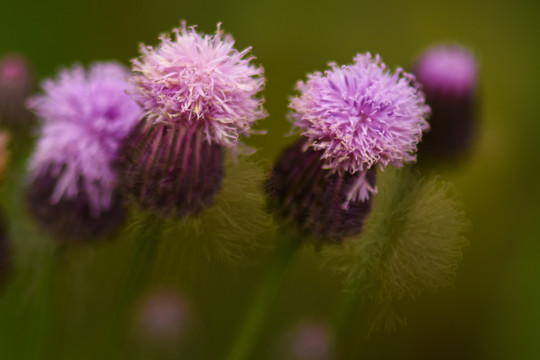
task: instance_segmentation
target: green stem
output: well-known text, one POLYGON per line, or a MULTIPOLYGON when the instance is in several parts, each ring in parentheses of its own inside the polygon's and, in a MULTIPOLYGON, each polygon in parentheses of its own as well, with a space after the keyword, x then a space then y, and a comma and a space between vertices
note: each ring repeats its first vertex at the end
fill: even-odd
POLYGON ((344 293, 339 297, 334 315, 334 338, 339 341, 341 339, 347 334, 352 322, 352 320, 357 309, 361 306, 362 298, 358 290, 351 292, 344 293))
POLYGON ((285 239, 279 244, 274 257, 267 272, 259 285, 254 298, 246 315, 229 353, 226 360, 244 360, 249 358, 265 322, 269 314, 269 310, 277 295, 286 271, 301 243, 300 239, 295 238, 291 239, 285 239))
POLYGON ((144 284, 150 272, 150 266, 162 234, 163 224, 161 220, 157 215, 147 213, 141 222, 140 230, 132 244, 136 248, 128 268, 126 280, 118 298, 106 343, 102 350, 109 352, 122 351, 121 341, 124 334, 123 330, 130 310, 141 288, 144 284))

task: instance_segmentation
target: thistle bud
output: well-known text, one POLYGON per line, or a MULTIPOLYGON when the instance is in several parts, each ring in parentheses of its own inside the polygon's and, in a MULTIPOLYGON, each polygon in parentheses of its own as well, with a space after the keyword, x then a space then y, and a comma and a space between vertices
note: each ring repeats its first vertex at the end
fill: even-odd
POLYGON ((145 116, 125 143, 121 165, 124 176, 125 190, 136 198, 142 207, 166 215, 173 213, 180 217, 199 212, 213 202, 222 182, 224 149, 237 147, 240 135, 249 135, 251 124, 267 115, 262 106, 263 100, 256 97, 264 86, 263 69, 249 63, 254 57, 247 57, 249 48, 240 52, 233 48, 234 41, 230 35, 224 35, 219 25, 215 36, 197 34, 194 27, 189 28, 183 23, 181 28, 174 30, 175 40, 167 34, 160 38, 161 42, 156 48, 141 46, 141 57, 132 61, 134 74, 131 80, 134 86, 133 97, 144 108, 145 116))
POLYGON ((477 76, 477 63, 472 53, 458 45, 439 45, 429 49, 421 55, 414 66, 413 71, 422 85, 426 96, 426 100, 433 112, 430 119, 431 131, 425 135, 419 147, 421 156, 426 158, 451 160, 467 152, 470 148, 475 133, 475 115, 477 76))
POLYGON ((32 81, 31 71, 27 62, 21 55, 15 54, 9 54, 0 59, 0 124, 18 125, 27 122, 30 118, 30 114, 25 105, 25 103, 32 90, 32 81))
POLYGON ((62 70, 58 78, 43 82, 45 93, 31 98, 28 104, 43 121, 40 138, 30 162, 27 197, 31 211, 42 225, 63 238, 88 239, 107 234, 121 221, 123 212, 116 187, 118 175, 112 165, 116 160, 120 143, 132 129, 141 113, 140 108, 126 93, 129 84, 125 81, 127 70, 122 66, 112 63, 99 63, 93 65, 87 72, 80 66, 62 70))
POLYGON ((363 222, 371 207, 371 198, 377 191, 375 184, 375 169, 391 165, 397 167, 416 161, 416 146, 428 125, 425 118, 430 112, 412 76, 399 69, 394 73, 389 72, 378 56, 374 58, 368 53, 356 56, 354 64, 340 67, 331 62, 329 70, 308 75, 308 80, 297 84, 299 96, 291 98, 290 117, 294 127, 300 130, 303 139, 285 151, 278 161, 271 175, 268 185, 270 200, 278 212, 297 222, 316 237, 340 241, 343 237, 359 233, 363 222))
POLYGON ((300 139, 283 152, 276 163, 266 189, 269 196, 271 206, 280 215, 297 223, 300 228, 320 239, 328 239, 340 242, 344 237, 361 232, 364 220, 371 210, 372 196, 363 201, 347 201, 347 197, 351 188, 362 176, 366 177, 367 187, 375 188, 375 168, 371 168, 365 173, 345 173, 342 177, 323 168, 321 162, 322 151, 310 147, 305 149, 308 140, 300 139))

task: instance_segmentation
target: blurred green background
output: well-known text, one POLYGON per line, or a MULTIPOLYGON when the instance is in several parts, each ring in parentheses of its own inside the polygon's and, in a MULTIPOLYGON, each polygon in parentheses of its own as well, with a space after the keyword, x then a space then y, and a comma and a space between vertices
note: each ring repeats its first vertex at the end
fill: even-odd
MULTIPOLYGON (((96 0, 91 2, 55 1, 4 1, 0 11, 0 52, 17 51, 26 55, 41 78, 53 75, 60 66, 114 59, 126 63, 138 55, 138 43, 156 44, 158 35, 178 26, 182 18, 203 32, 214 33, 218 21, 236 40, 237 48, 253 47, 253 53, 264 67, 267 80, 265 95, 269 116, 257 126, 268 131, 268 135, 251 137, 247 142, 260 150, 254 155, 268 165, 292 139, 283 136, 291 128, 285 117, 289 97, 296 82, 313 70, 324 70, 327 62, 350 63, 355 53, 368 51, 380 54, 387 65, 408 67, 423 48, 442 41, 456 41, 472 49, 480 62, 480 134, 474 154, 458 168, 446 171, 442 177, 455 183, 462 196, 472 227, 469 237, 471 245, 466 251, 454 288, 423 296, 404 305, 403 313, 408 319, 408 325, 394 334, 374 334, 369 342, 361 342, 359 353, 374 359, 540 359, 540 170, 540 104, 539 100, 540 28, 540 3, 532 1, 368 1, 241 1, 139 1, 96 0)), ((212 262, 188 268, 181 287, 192 295, 200 314, 201 338, 193 341, 193 347, 205 347, 204 358, 218 359, 232 333, 222 330, 234 327, 258 279, 270 251, 263 249, 239 265, 212 262)), ((294 321, 311 318, 324 320, 340 288, 339 279, 322 268, 316 252, 306 250, 294 264, 273 312, 272 322, 265 332, 254 358, 264 358, 266 351, 294 321)), ((85 339, 65 350, 70 336, 38 346, 38 321, 31 315, 21 315, 19 328, 6 328, 5 318, 0 320, 0 358, 56 358, 78 355, 84 359, 85 339), (18 353, 6 344, 15 337, 23 350, 18 353)), ((21 215, 9 213, 21 208, 17 196, 4 193, 2 207, 10 219, 21 215)), ((43 304, 38 298, 36 308, 43 304)))

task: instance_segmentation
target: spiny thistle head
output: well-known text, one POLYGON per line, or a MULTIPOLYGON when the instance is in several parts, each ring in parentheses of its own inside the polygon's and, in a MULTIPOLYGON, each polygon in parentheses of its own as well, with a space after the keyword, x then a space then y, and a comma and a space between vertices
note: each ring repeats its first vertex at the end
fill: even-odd
POLYGON ((127 71, 123 66, 113 63, 95 63, 87 72, 80 66, 62 70, 57 78, 44 81, 43 85, 44 93, 31 98, 27 104, 43 121, 40 138, 29 165, 30 178, 29 197, 31 207, 38 216, 47 214, 47 209, 54 212, 64 210, 68 216, 76 215, 68 209, 74 206, 80 210, 80 214, 95 219, 102 217, 116 206, 115 189, 118 175, 112 165, 118 154, 120 143, 136 123, 141 114, 140 108, 125 92, 130 87, 126 81, 127 71))
POLYGON ((16 54, 9 54, 0 59, 0 123, 16 125, 27 120, 30 114, 25 106, 26 99, 31 94, 33 80, 31 71, 28 63, 23 56, 16 54))
POLYGON ((3 216, 0 220, 0 288, 1 288, 9 273, 11 265, 11 248, 7 237, 7 233, 4 223, 3 216))
POLYGON ((128 192, 136 197, 142 207, 166 215, 173 212, 179 217, 197 213, 211 204, 220 188, 223 174, 224 147, 234 148, 238 145, 240 135, 248 135, 254 122, 267 116, 262 106, 263 100, 257 97, 264 85, 263 69, 250 64, 253 57, 248 56, 249 48, 240 52, 233 48, 234 42, 231 36, 223 34, 219 24, 215 35, 202 35, 196 32, 194 27, 187 28, 183 21, 181 29, 174 29, 175 39, 166 34, 161 37, 161 43, 156 47, 141 46, 141 57, 132 61, 134 74, 131 79, 134 86, 133 97, 144 109, 144 117, 124 145, 122 160, 125 187, 128 192))
POLYGON ((138 334, 144 341, 164 344, 168 342, 179 342, 186 334, 190 325, 192 314, 192 309, 187 299, 175 290, 165 288, 148 292, 141 300, 137 308, 135 322, 135 329, 138 334))
POLYGON ((388 165, 399 166, 416 160, 416 146, 428 125, 425 118, 429 113, 429 107, 425 104, 423 95, 416 84, 413 76, 399 69, 392 74, 377 56, 373 58, 368 54, 356 56, 354 64, 340 67, 331 62, 329 70, 308 75, 308 81, 296 84, 300 95, 292 98, 290 104, 292 125, 300 130, 303 139, 285 151, 279 159, 269 180, 267 189, 274 207, 283 215, 295 220, 316 237, 341 241, 343 237, 360 233, 364 220, 371 210, 371 194, 378 192, 375 183, 375 164, 381 169, 388 165))
POLYGON ((291 99, 290 107, 292 110, 290 116, 295 126, 301 130, 302 135, 308 138, 312 147, 317 150, 322 150, 325 167, 334 172, 345 173, 353 173, 365 171, 376 164, 381 168, 390 164, 397 167, 415 161, 416 146, 421 139, 422 133, 429 127, 425 119, 430 110, 425 103, 424 96, 417 85, 413 76, 398 69, 393 73, 387 68, 378 55, 374 58, 369 53, 356 55, 354 64, 339 67, 336 63, 329 63, 331 69, 322 73, 318 72, 308 75, 308 81, 296 84, 300 95, 291 99))
POLYGON ((477 83, 477 63, 475 58, 471 52, 458 45, 444 44, 432 47, 426 50, 418 59, 414 67, 414 72, 418 80, 422 85, 428 97, 433 93, 445 94, 449 96, 460 98, 471 96, 475 92, 477 83))
POLYGON ((251 64, 253 57, 248 55, 251 48, 240 51, 233 48, 234 42, 233 38, 221 30, 219 23, 215 35, 203 35, 196 32, 195 27, 187 28, 184 21, 181 28, 172 30, 176 36, 172 40, 169 34, 161 36, 159 45, 155 48, 141 45, 141 57, 132 61, 135 74, 132 78, 132 82, 135 86, 133 93, 134 97, 144 109, 146 119, 153 123, 162 123, 174 126, 195 127, 202 131, 208 142, 229 147, 237 145, 239 136, 250 133, 250 129, 254 122, 267 116, 262 104, 263 100, 257 96, 264 86, 263 68, 251 64))
POLYGON ((477 78, 478 66, 476 60, 471 52, 461 46, 445 44, 432 47, 425 51, 419 58, 414 66, 413 70, 418 80, 422 84, 426 94, 426 99, 432 110, 432 115, 430 119, 431 130, 425 137, 419 147, 419 155, 422 161, 427 160, 445 164, 440 160, 452 160, 465 153, 470 149, 475 131, 475 117, 477 78))

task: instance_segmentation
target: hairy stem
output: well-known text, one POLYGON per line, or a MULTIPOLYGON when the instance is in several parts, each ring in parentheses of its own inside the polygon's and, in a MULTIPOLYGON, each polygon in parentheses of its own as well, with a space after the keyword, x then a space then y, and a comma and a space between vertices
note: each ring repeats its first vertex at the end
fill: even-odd
POLYGON ((266 321, 271 307, 277 295, 287 269, 297 251, 301 242, 299 238, 286 238, 279 244, 268 270, 258 287, 254 298, 241 325, 238 333, 226 358, 228 360, 244 360, 249 358, 266 321))

